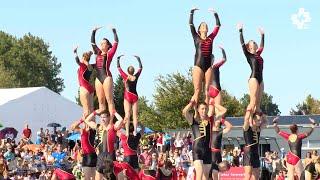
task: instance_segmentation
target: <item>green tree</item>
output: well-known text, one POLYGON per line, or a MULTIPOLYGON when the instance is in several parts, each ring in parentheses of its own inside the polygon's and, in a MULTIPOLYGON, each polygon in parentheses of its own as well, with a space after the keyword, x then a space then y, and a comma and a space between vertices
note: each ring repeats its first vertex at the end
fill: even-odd
POLYGON ((165 122, 162 121, 160 116, 159 113, 156 112, 155 107, 151 104, 152 105, 147 104, 149 103, 146 97, 142 96, 140 97, 139 98, 139 121, 145 126, 157 131, 162 131, 165 126, 165 122))
POLYGON ((226 117, 239 117, 244 115, 244 111, 242 107, 240 102, 239 101, 236 97, 229 94, 226 90, 223 90, 221 91, 222 95, 222 104, 226 109, 227 107, 226 117))
POLYGON ((293 115, 302 115, 307 114, 305 115, 314 114, 320 114, 320 100, 318 100, 313 97, 309 94, 303 102, 296 105, 296 109, 291 109, 290 114, 293 115))
POLYGON ((123 81, 120 75, 118 75, 114 84, 114 99, 115 107, 118 113, 123 117, 125 116, 124 108, 123 104, 124 98, 124 86, 123 81))
POLYGON ((3 32, 0 32, 0 68, 1 72, 0 77, 0 88, 25 87, 29 87, 44 86, 58 93, 62 92, 64 87, 63 80, 59 75, 61 71, 61 63, 58 63, 56 58, 49 49, 49 45, 40 38, 32 35, 30 33, 26 35, 19 39, 16 38, 3 32))
POLYGON ((158 113, 160 117, 160 121, 157 123, 164 124, 164 127, 171 129, 180 128, 184 128, 188 127, 188 124, 182 115, 182 110, 184 107, 190 100, 193 94, 193 87, 191 77, 191 75, 185 76, 180 73, 172 73, 174 74, 169 74, 165 76, 159 76, 156 81, 157 81, 156 90, 154 96, 155 102, 155 108, 158 113))
MULTIPOLYGON (((261 106, 261 110, 265 113, 270 116, 275 116, 280 115, 281 112, 280 111, 277 104, 273 102, 273 97, 270 95, 264 92, 262 97, 261 106)), ((246 109, 250 101, 250 96, 248 94, 244 94, 244 95, 240 100, 242 106, 243 112, 246 109)))

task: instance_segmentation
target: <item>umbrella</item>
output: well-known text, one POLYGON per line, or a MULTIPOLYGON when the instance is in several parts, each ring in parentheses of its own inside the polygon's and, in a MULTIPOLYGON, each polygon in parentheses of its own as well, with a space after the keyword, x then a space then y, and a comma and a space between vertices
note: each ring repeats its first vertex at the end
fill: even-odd
POLYGON ((144 133, 147 134, 153 133, 154 131, 147 127, 144 128, 144 133))
POLYGON ((36 152, 36 149, 40 149, 42 147, 40 145, 34 144, 28 144, 24 146, 23 145, 23 149, 28 149, 34 152, 36 152))
POLYGON ((46 126, 48 127, 52 127, 56 128, 57 127, 61 127, 61 125, 57 123, 50 123, 46 126))
POLYGON ((9 138, 12 139, 16 138, 18 132, 15 128, 11 127, 7 127, 3 129, 0 131, 0 139, 5 139, 9 138))
POLYGON ((74 133, 76 134, 72 134, 66 139, 74 141, 80 140, 80 134, 78 133, 74 133))

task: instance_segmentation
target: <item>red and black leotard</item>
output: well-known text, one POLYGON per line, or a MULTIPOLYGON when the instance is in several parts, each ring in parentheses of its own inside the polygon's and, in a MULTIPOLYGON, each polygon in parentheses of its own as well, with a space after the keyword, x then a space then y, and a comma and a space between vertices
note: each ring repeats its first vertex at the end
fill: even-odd
POLYGON ((287 155, 287 162, 292 165, 296 165, 301 158, 301 154, 302 140, 308 136, 304 133, 295 136, 297 136, 297 137, 295 141, 293 142, 289 140, 289 137, 293 134, 286 133, 288 132, 280 131, 278 134, 282 137, 288 141, 289 148, 290 150, 287 155))
POLYGON ((78 75, 78 81, 80 86, 85 88, 90 94, 94 92, 94 88, 90 83, 89 81, 92 73, 92 71, 88 69, 87 65, 81 62, 80 61, 78 56, 75 57, 76 61, 79 66, 77 73, 78 75))
POLYGON ((88 130, 88 131, 85 129, 83 129, 81 135, 81 146, 83 154, 82 165, 82 166, 87 167, 96 167, 97 159, 97 157, 95 149, 93 145, 94 143, 96 132, 95 130, 91 129, 88 130))
POLYGON ((214 14, 216 21, 216 25, 213 31, 207 38, 203 40, 199 35, 196 30, 193 23, 193 17, 194 11, 192 10, 191 9, 189 23, 190 24, 191 32, 193 37, 194 43, 196 50, 194 64, 194 66, 199 66, 204 73, 211 67, 212 63, 212 46, 214 38, 215 38, 219 31, 220 27, 220 21, 217 13, 214 13, 214 14))
POLYGON ((92 31, 91 42, 94 52, 96 55, 96 65, 95 65, 97 72, 97 77, 99 81, 103 84, 104 81, 106 77, 112 77, 112 75, 110 69, 110 65, 112 61, 112 59, 117 49, 118 43, 118 37, 115 29, 113 29, 113 32, 115 41, 112 46, 110 43, 111 48, 106 55, 102 55, 102 51, 97 47, 95 40, 95 35, 96 31, 92 31))
POLYGON ((134 76, 135 77, 134 81, 130 81, 132 80, 128 79, 128 75, 121 69, 120 62, 120 57, 118 57, 117 63, 118 69, 123 80, 125 88, 124 93, 124 99, 128 101, 131 104, 133 104, 138 101, 138 94, 136 88, 138 79, 142 71, 142 65, 139 57, 137 57, 138 59, 139 64, 139 68, 137 72, 134 76))
POLYGON ((221 91, 220 78, 220 73, 219 69, 226 61, 226 54, 224 49, 222 49, 223 59, 217 63, 212 66, 213 70, 213 75, 212 73, 213 79, 213 81, 209 88, 209 92, 208 93, 211 98, 215 98, 219 93, 221 91))
MULTIPOLYGON (((263 81, 263 57, 262 59, 261 54, 263 51, 263 47, 261 47, 257 50, 256 54, 251 54, 253 53, 248 52, 243 36, 243 31, 244 30, 240 29, 240 40, 242 47, 244 53, 247 59, 248 64, 249 64, 251 69, 251 73, 250 78, 256 78, 259 84, 263 81)), ((264 44, 264 34, 262 34, 261 40, 261 44, 264 44)))

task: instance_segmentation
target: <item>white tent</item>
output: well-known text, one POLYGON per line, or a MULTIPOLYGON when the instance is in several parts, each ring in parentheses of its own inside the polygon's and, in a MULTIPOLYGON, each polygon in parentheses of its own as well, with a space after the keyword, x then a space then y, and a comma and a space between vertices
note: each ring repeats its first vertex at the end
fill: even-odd
MULTIPOLYGON (((47 124, 53 122, 58 123, 62 125, 62 127, 70 127, 71 123, 76 120, 80 118, 82 114, 82 110, 80 106, 45 87, 34 87, 30 88, 20 88, 4 89, 0 89, 0 123, 5 127, 14 127, 19 133, 17 137, 20 139, 22 131, 26 123, 29 124, 29 127, 32 131, 32 139, 35 140, 36 132, 41 128, 39 127, 47 128, 47 124)), ((51 132, 52 129, 49 128, 51 132)))

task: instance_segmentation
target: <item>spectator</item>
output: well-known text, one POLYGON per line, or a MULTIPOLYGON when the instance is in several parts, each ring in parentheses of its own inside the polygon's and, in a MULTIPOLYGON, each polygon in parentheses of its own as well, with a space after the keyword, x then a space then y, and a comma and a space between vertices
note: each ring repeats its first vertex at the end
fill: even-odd
POLYGON ((151 165, 152 157, 150 152, 147 146, 143 146, 143 153, 141 153, 139 157, 141 164, 142 164, 147 167, 150 167, 151 165))
POLYGON ((307 152, 306 155, 305 159, 303 161, 303 166, 305 167, 310 163, 312 162, 312 156, 311 152, 307 152))
POLYGON ((234 149, 232 154, 233 158, 231 159, 233 159, 232 164, 232 166, 239 167, 240 165, 240 159, 239 155, 240 153, 238 149, 234 149))
POLYGON ((7 150, 4 154, 4 157, 7 162, 13 161, 15 159, 15 155, 13 149, 11 145, 10 144, 7 148, 7 150))
POLYGON ((282 168, 282 162, 278 155, 278 152, 275 151, 272 155, 272 174, 271 179, 276 179, 276 178, 279 174, 282 168))
POLYGON ((28 143, 26 144, 30 143, 30 141, 32 133, 31 129, 30 129, 28 124, 26 124, 24 129, 23 130, 23 134, 22 139, 26 142, 28 143))

